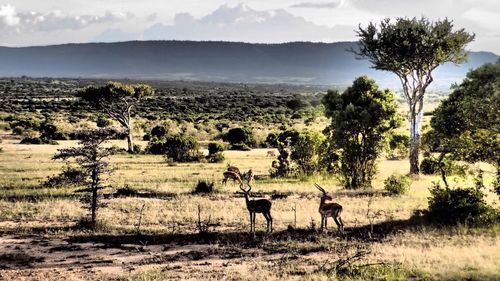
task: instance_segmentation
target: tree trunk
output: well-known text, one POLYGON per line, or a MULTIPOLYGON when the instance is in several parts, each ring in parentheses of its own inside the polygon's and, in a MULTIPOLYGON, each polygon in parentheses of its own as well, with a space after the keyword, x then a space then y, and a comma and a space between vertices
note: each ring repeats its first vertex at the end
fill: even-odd
POLYGON ((410 175, 419 175, 419 162, 420 140, 420 129, 422 117, 422 111, 421 107, 418 113, 415 107, 412 107, 410 114, 410 175))
POLYGON ((95 229, 96 227, 96 221, 97 203, 97 188, 93 187, 92 190, 91 215, 91 225, 92 229, 95 229))
POLYGON ((130 127, 128 128, 127 129, 127 135, 128 151, 129 153, 133 153, 134 151, 132 136, 132 131, 130 127))

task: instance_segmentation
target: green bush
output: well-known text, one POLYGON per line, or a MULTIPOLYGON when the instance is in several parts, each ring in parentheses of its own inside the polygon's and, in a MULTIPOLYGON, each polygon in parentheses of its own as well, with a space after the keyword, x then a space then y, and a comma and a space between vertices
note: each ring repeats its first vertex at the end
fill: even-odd
POLYGON ((222 143, 218 142, 213 142, 208 144, 208 150, 209 154, 206 158, 208 162, 213 163, 218 163, 222 162, 226 159, 225 158, 222 152, 224 151, 224 146, 222 143))
POLYGON ((20 144, 43 144, 44 142, 41 138, 37 137, 26 137, 21 140, 20 144))
POLYGON ((248 145, 240 143, 241 144, 232 144, 230 148, 232 150, 248 151, 252 150, 251 149, 248 145))
POLYGON ((133 147, 133 151, 134 149, 133 153, 136 154, 142 154, 143 152, 142 146, 138 144, 134 144, 133 147))
POLYGON ((97 127, 102 128, 108 127, 112 125, 112 121, 104 116, 100 115, 97 119, 96 121, 97 127))
POLYGON ((440 164, 439 161, 435 160, 431 158, 424 158, 420 165, 420 170, 423 174, 430 175, 435 174, 440 172, 440 165, 443 165, 443 168, 447 176, 448 175, 458 175, 462 176, 466 174, 468 167, 464 164, 460 164, 447 157, 445 157, 440 164))
POLYGON ((162 155, 166 153, 166 149, 165 144, 166 140, 164 139, 162 139, 152 138, 149 142, 146 148, 146 152, 152 154, 158 155, 162 155))
POLYGON ((445 225, 465 224, 469 226, 476 226, 487 225, 500 222, 500 216, 499 211, 494 209, 487 204, 484 199, 485 195, 480 188, 476 187, 472 188, 442 188, 436 183, 430 190, 431 196, 429 199, 429 208, 427 214, 429 221, 436 224, 445 225))
POLYGON ((199 150, 200 147, 198 142, 191 136, 180 134, 182 135, 171 136, 167 137, 164 144, 165 154, 166 159, 171 159, 176 162, 195 162, 200 160, 202 156, 201 152, 199 150))
POLYGON ((386 179, 384 181, 384 189, 390 193, 392 195, 401 195, 407 193, 409 189, 410 185, 410 180, 408 176, 400 175, 393 174, 386 179))

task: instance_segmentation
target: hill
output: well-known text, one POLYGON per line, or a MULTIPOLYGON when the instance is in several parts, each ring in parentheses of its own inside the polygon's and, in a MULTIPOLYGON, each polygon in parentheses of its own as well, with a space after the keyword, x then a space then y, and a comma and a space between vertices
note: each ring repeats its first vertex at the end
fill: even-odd
MULTIPOLYGON (((279 44, 258 44, 231 42, 163 41, 131 41, 128 42, 71 44, 29 47, 0 47, 0 76, 7 77, 25 76, 42 77, 122 78, 172 80, 194 80, 228 82, 273 83, 311 84, 320 85, 348 85, 355 77, 366 74, 376 79, 383 85, 397 87, 398 83, 392 74, 371 69, 368 61, 356 60, 355 56, 347 50, 357 47, 355 42, 320 43, 304 42, 295 42, 279 44)), ((471 52, 469 62, 458 66, 451 64, 437 68, 435 86, 449 87, 450 83, 462 79, 467 71, 484 63, 496 61, 499 57, 493 53, 483 52, 471 52)))

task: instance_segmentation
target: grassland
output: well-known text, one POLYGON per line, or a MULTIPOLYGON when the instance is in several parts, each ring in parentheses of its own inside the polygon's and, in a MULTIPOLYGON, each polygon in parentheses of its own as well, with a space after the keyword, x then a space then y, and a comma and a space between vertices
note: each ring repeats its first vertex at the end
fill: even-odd
MULTIPOLYGON (((106 206, 99 210, 99 230, 91 233, 76 226, 86 213, 72 188, 41 188, 40 183, 60 170, 65 164, 50 159, 58 148, 75 145, 75 141, 61 141, 59 145, 21 145, 14 138, 2 141, 3 150, 0 155, 0 280, 153 280, 176 279, 207 280, 459 280, 500 280, 500 229, 471 229, 461 226, 439 229, 411 219, 415 210, 427 208, 428 187, 439 178, 430 175, 413 179, 409 194, 398 197, 388 197, 382 190, 383 180, 394 172, 405 174, 408 169, 407 160, 395 161, 381 160, 373 189, 360 191, 344 191, 335 178, 319 176, 309 178, 278 180, 266 178, 273 159, 266 156, 268 149, 256 149, 247 152, 225 151, 226 162, 218 164, 200 163, 167 165, 161 156, 124 154, 113 156, 111 161, 115 171, 107 181, 109 187, 102 191, 106 206), (248 233, 249 221, 243 198, 233 183, 221 187, 222 174, 228 162, 246 170, 251 168, 259 176, 252 190, 255 197, 286 197, 273 200, 274 234, 265 235, 265 219, 257 217, 257 230, 263 230, 254 237, 248 233), (313 187, 314 181, 324 186, 345 209, 342 215, 346 228, 345 238, 337 234, 330 220, 330 230, 321 234, 318 230, 319 216, 318 212, 319 194, 313 187), (197 195, 190 193, 198 180, 210 180, 216 182, 217 191, 210 195, 197 195), (209 233, 199 234, 196 228, 200 206, 202 220, 209 220, 213 225, 209 233), (140 193, 135 196, 115 196, 114 192, 125 185, 140 193)), ((471 178, 452 178, 451 185, 464 185, 471 178)), ((126 146, 123 141, 113 141, 115 145, 126 146)), ((491 194, 489 200, 493 203, 499 199, 491 194)))

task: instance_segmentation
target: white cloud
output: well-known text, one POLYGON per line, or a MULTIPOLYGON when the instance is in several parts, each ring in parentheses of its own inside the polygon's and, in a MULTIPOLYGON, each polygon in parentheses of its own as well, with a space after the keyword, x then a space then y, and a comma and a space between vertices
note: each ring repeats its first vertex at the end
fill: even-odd
POLYGON ((353 27, 342 25, 330 27, 315 24, 281 9, 266 11, 254 10, 243 4, 233 6, 223 5, 213 12, 198 19, 188 13, 180 13, 176 15, 172 26, 158 23, 147 29, 144 33, 143 39, 164 40, 174 39, 179 40, 219 40, 253 42, 271 43, 293 41, 338 41, 354 37, 353 27))
POLYGON ((19 24, 20 20, 20 19, 17 15, 15 9, 15 7, 9 4, 4 5, 0 6, 0 21, 2 25, 11 26, 15 26, 19 24))
POLYGON ((2 29, 7 32, 24 32, 28 31, 35 32, 41 31, 46 32, 69 29, 70 30, 75 30, 84 28, 91 25, 98 24, 118 22, 129 19, 134 16, 128 13, 107 11, 102 15, 75 15, 67 14, 60 10, 55 10, 44 13, 31 11, 29 12, 17 12, 14 6, 8 4, 0 7, 0 21, 2 29))
POLYGON ((322 2, 303 2, 296 4, 291 5, 290 7, 295 8, 314 8, 321 9, 325 8, 328 9, 339 8, 343 6, 346 0, 336 0, 338 1, 322 2))

